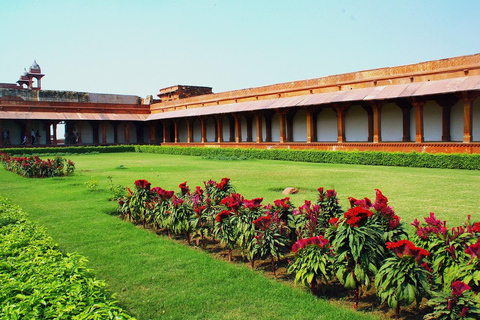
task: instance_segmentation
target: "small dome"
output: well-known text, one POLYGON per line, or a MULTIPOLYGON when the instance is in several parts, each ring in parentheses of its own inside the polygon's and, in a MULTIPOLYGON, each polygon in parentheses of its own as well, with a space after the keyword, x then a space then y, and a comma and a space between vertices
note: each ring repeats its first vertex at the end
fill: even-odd
POLYGON ((28 77, 28 73, 26 69, 26 67, 20 76, 20 80, 26 80, 30 79, 28 77))
POLYGON ((29 69, 30 73, 41 73, 41 69, 37 62, 36 61, 35 59, 32 65, 31 65, 29 69))

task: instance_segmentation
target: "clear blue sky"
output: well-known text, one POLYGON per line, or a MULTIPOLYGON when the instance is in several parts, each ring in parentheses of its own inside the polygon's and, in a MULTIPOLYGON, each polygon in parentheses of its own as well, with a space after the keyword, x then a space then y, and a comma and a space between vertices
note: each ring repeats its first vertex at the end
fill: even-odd
POLYGON ((362 70, 407 64, 469 54, 480 53, 480 1, 411 0, 351 1, 261 1, 154 1, 114 1, 104 0, 60 1, 42 0, 38 1, 0 0, 0 82, 16 82, 24 67, 29 67, 35 58, 46 75, 43 79, 43 89, 125 94, 144 96, 157 94, 159 89, 177 84, 212 86, 215 92, 246 88, 362 70))

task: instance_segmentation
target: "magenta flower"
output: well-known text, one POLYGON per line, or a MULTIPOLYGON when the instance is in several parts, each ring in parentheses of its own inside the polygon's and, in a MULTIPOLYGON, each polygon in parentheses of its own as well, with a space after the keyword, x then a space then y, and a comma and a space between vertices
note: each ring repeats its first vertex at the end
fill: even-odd
POLYGON ((477 243, 471 245, 465 249, 465 253, 469 254, 470 255, 472 259, 477 258, 477 259, 480 258, 480 237, 477 241, 477 243))
POLYGON ((430 253, 424 249, 415 246, 411 241, 407 240, 402 240, 395 242, 386 242, 387 249, 391 249, 399 258, 406 256, 414 257, 417 264, 421 264, 424 258, 430 255, 430 253))
POLYGON ((269 213, 269 215, 260 217, 253 221, 252 223, 256 225, 255 226, 262 230, 267 230, 270 226, 272 222, 272 217, 269 213))
POLYGON ((325 247, 329 242, 329 240, 324 238, 320 235, 320 236, 303 239, 297 241, 292 247, 292 251, 296 252, 301 249, 304 249, 306 246, 311 245, 315 245, 321 248, 325 247))
POLYGON ((134 183, 137 189, 143 189, 150 190, 151 183, 150 183, 146 180, 140 179, 142 180, 136 180, 134 183))
POLYGON ((224 220, 223 219, 227 218, 227 217, 231 216, 232 213, 230 211, 226 210, 222 210, 216 217, 216 221, 220 223, 224 220))
POLYGON ((452 296, 454 297, 458 297, 463 294, 463 292, 467 291, 471 289, 472 288, 463 282, 459 281, 455 281, 452 285, 452 296))
POLYGON ((244 207, 250 210, 253 210, 257 208, 261 207, 261 203, 263 200, 263 198, 255 198, 251 200, 246 200, 246 199, 243 201, 244 207))

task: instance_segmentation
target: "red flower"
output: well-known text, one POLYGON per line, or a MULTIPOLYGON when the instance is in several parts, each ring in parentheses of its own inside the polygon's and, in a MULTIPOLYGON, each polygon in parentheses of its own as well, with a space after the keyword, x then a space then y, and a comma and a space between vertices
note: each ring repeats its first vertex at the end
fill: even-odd
POLYGON ((220 223, 222 222, 224 218, 231 216, 232 214, 231 212, 226 210, 222 210, 216 217, 216 221, 220 223))
POLYGON ((321 248, 325 247, 329 242, 329 240, 324 238, 321 235, 317 237, 313 237, 305 239, 298 240, 292 247, 292 251, 296 252, 300 249, 304 249, 306 246, 311 245, 315 245, 321 248))
POLYGON ((352 227, 356 227, 360 226, 360 224, 364 223, 367 219, 373 215, 373 212, 362 207, 354 207, 345 212, 344 216, 347 220, 346 222, 352 227))
POLYGON ((472 232, 480 232, 480 222, 476 222, 476 224, 475 222, 471 229, 472 232))
POLYGON ((134 183, 137 189, 143 189, 150 190, 151 183, 150 183, 146 180, 140 179, 142 180, 136 180, 134 183))
POLYGON ((374 210, 380 211, 388 206, 388 201, 387 197, 385 197, 379 189, 375 189, 376 196, 376 200, 373 206, 376 209, 374 210))
POLYGON ((252 223, 256 225, 255 226, 262 230, 267 230, 270 226, 272 222, 272 217, 269 213, 269 215, 260 217, 253 221, 252 223))
POLYGON ((433 273, 433 269, 425 262, 420 266, 431 273, 433 273))
POLYGON ((194 212, 196 213, 197 218, 200 217, 203 211, 206 207, 204 206, 199 206, 194 208, 194 212))
POLYGON ((203 191, 204 193, 203 189, 200 188, 202 187, 196 186, 195 193, 200 196, 203 195, 203 191))
POLYGON ((255 198, 251 200, 246 200, 246 199, 243 201, 244 207, 250 210, 252 210, 260 207, 263 200, 263 198, 255 198))
POLYGON ((395 229, 399 226, 400 222, 400 217, 396 215, 393 215, 390 221, 389 222, 389 229, 391 230, 395 229))
POLYGON ((181 188, 181 192, 183 195, 188 193, 189 191, 189 186, 188 188, 187 183, 186 181, 180 184, 179 185, 180 190, 181 188))
POLYGON ((330 189, 326 191, 326 196, 327 200, 329 198, 336 197, 336 191, 334 189, 330 189))
POLYGON ((178 198, 178 197, 174 195, 172 201, 173 206, 176 208, 180 205, 184 203, 184 201, 180 198, 178 198))
POLYGON ((329 221, 329 224, 332 225, 337 225, 339 220, 338 218, 334 217, 335 218, 331 218, 329 221))
POLYGON ((422 248, 416 247, 411 241, 407 240, 402 240, 395 242, 386 242, 387 249, 391 249, 399 258, 406 256, 414 257, 417 264, 421 264, 424 258, 430 255, 430 253, 422 248))
POLYGON ((467 291, 471 289, 472 288, 463 282, 459 281, 455 281, 452 285, 452 296, 454 297, 458 297, 463 294, 463 292, 467 291))
POLYGON ((318 188, 317 190, 319 193, 319 200, 320 202, 323 201, 324 197, 324 188, 322 187, 318 188))
POLYGON ((366 196, 364 199, 360 200, 356 199, 352 197, 349 197, 348 199, 352 208, 357 207, 361 207, 367 209, 371 207, 372 205, 371 201, 366 196))
POLYGON ((221 204, 226 205, 229 209, 234 211, 236 213, 238 212, 238 208, 242 205, 244 198, 243 200, 243 196, 237 193, 233 193, 221 200, 221 204))
POLYGON ((228 178, 222 178, 221 182, 218 184, 216 184, 217 189, 219 189, 225 191, 225 187, 226 187, 230 179, 228 178))
POLYGON ((274 201, 274 205, 277 207, 282 207, 284 209, 289 209, 290 207, 290 199, 291 198, 287 197, 283 199, 279 199, 274 201))
POLYGON ((480 237, 477 241, 477 243, 471 245, 465 249, 465 253, 469 254, 473 260, 475 258, 480 258, 480 237))

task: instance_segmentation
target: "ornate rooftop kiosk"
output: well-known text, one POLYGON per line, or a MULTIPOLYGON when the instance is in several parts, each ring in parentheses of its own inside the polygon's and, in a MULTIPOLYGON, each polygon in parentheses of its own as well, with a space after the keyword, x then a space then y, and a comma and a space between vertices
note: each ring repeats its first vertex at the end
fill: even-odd
POLYGON ((27 144, 31 144, 30 131, 38 132, 41 138, 37 140, 40 145, 58 144, 51 134, 59 122, 65 122, 66 142, 80 145, 144 143, 183 146, 277 148, 341 150, 359 150, 480 153, 480 54, 475 54, 402 66, 383 68, 219 93, 212 93, 212 88, 180 85, 161 89, 157 99, 132 96, 41 90, 40 80, 43 76, 36 61, 16 84, 0 84, 0 131, 9 131, 11 145, 21 145, 23 135, 27 134, 27 144), (32 79, 37 79, 37 88, 32 87, 32 79))

